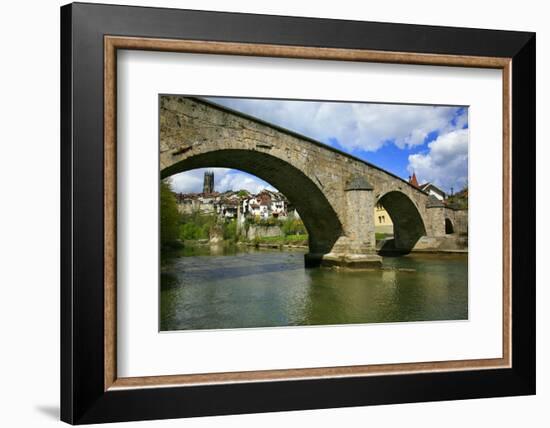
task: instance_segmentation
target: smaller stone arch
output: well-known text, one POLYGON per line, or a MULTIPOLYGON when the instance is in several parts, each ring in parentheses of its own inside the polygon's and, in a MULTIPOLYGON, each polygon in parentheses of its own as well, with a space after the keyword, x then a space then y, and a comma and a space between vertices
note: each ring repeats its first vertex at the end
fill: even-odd
POLYGON ((455 230, 454 226, 451 220, 447 216, 445 219, 445 234, 452 234, 456 231, 455 230))
POLYGON ((424 222, 419 211, 411 199, 404 193, 397 190, 386 192, 378 201, 386 210, 391 218, 394 228, 394 237, 391 250, 401 253, 407 253, 411 251, 421 237, 426 235, 426 230, 424 222))

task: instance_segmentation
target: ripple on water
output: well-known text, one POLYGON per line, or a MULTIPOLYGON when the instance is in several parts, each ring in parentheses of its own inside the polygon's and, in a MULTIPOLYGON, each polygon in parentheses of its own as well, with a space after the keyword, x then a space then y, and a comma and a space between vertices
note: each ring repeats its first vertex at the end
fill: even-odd
POLYGON ((338 271, 320 268, 304 270, 303 251, 262 251, 232 249, 224 255, 209 255, 208 251, 175 257, 164 263, 161 275, 161 330, 213 329, 336 324, 445 320, 462 320, 468 317, 467 255, 413 255, 397 258, 384 258, 384 270, 366 272, 338 271))

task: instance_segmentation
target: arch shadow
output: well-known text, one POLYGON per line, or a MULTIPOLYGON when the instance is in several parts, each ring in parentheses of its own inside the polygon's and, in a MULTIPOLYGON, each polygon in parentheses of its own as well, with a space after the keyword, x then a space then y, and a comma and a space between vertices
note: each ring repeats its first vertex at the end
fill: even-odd
POLYGON ((274 156, 259 151, 232 149, 223 149, 195 155, 189 157, 161 170, 161 178, 165 178, 178 173, 198 168, 215 167, 237 169, 254 175, 269 183, 283 193, 296 208, 309 234, 309 253, 319 253, 324 254, 330 252, 335 242, 343 233, 342 225, 335 211, 317 185, 301 171, 290 164, 274 156))
POLYGON ((378 201, 387 211, 391 219, 394 226, 394 238, 386 241, 379 250, 379 254, 386 256, 406 254, 410 252, 421 237, 426 235, 426 230, 423 219, 415 205, 407 195, 399 191, 390 191, 380 197, 378 201))
POLYGON ((454 232, 454 226, 452 222, 449 218, 445 218, 445 234, 453 234, 454 232))

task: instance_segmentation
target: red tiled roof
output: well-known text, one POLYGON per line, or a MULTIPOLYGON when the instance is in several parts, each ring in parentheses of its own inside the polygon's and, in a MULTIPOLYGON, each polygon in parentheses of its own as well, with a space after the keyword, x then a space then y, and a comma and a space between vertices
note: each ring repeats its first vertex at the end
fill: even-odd
POLYGON ((409 179, 409 183, 415 187, 419 188, 419 184, 418 181, 414 172, 411 178, 409 179))

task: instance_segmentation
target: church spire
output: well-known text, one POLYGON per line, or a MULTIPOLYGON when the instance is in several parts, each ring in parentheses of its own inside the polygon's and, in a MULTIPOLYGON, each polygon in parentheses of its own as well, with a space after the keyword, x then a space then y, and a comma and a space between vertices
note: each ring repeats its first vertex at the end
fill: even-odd
POLYGON ((409 183, 415 187, 419 188, 419 184, 415 173, 413 170, 413 174, 412 177, 409 178, 409 183))

